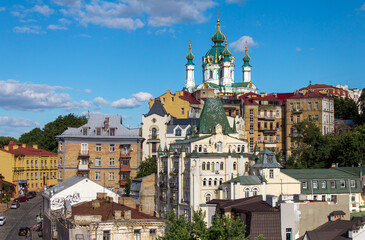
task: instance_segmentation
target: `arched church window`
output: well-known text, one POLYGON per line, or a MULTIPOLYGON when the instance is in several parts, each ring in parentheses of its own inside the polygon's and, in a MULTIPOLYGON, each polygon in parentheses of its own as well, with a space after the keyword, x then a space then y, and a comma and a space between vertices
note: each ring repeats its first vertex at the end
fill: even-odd
POLYGON ((206 202, 210 201, 212 196, 210 193, 207 193, 206 196, 206 202))
POLYGON ((250 196, 250 189, 249 188, 245 188, 244 192, 245 196, 245 198, 251 197, 250 196))
POLYGON ((233 164, 233 170, 236 170, 237 166, 237 163, 235 161, 233 164))
POLYGON ((213 77, 213 71, 211 70, 209 70, 209 78, 212 79, 213 77))
POLYGON ((210 162, 207 162, 206 170, 210 170, 210 162))
POLYGON ((253 196, 259 195, 258 194, 258 190, 255 186, 255 188, 253 188, 252 193, 253 191, 253 196))
POLYGON ((179 128, 178 127, 175 131, 175 135, 177 136, 181 136, 181 129, 179 128))
POLYGON ((152 139, 157 139, 157 129, 156 128, 152 128, 152 139))
POLYGON ((202 164, 202 170, 205 170, 206 168, 206 163, 204 161, 202 164))
POLYGON ((221 141, 217 142, 217 151, 218 153, 222 153, 223 151, 223 145, 221 141))
POLYGON ((220 170, 224 170, 224 163, 222 161, 220 164, 220 170))
POLYGON ((205 177, 203 180, 203 186, 206 186, 206 181, 207 181, 205 177))

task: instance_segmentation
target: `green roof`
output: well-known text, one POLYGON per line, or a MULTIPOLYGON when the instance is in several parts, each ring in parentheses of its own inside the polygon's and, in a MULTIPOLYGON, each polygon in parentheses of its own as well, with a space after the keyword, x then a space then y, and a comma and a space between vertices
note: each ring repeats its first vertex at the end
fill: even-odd
POLYGON ((233 87, 249 87, 250 82, 241 82, 237 83, 233 83, 232 86, 233 87))
POLYGON ((354 179, 359 178, 352 174, 341 171, 335 168, 331 168, 327 169, 283 169, 280 171, 298 180, 304 180, 323 179, 354 179))
POLYGON ((200 134, 205 133, 212 133, 218 123, 222 126, 223 133, 227 134, 228 133, 233 133, 233 130, 231 129, 221 101, 219 98, 207 98, 200 116, 199 121, 198 130, 200 134))
POLYGON ((246 153, 242 154, 236 153, 199 153, 195 152, 197 153, 192 153, 186 155, 188 157, 192 157, 192 155, 193 154, 194 157, 204 158, 205 157, 209 158, 216 157, 220 158, 221 157, 226 157, 230 156, 232 157, 236 157, 238 158, 242 156, 242 157, 246 157, 250 159, 251 160, 255 159, 256 156, 252 154, 246 153))
POLYGON ((186 65, 195 65, 193 62, 194 56, 191 50, 191 42, 189 45, 189 51, 186 57, 187 61, 188 60, 186 65))
POLYGON ((212 41, 216 43, 216 44, 220 44, 226 40, 226 39, 225 35, 221 32, 220 27, 220 21, 221 20, 217 19, 217 29, 213 36, 212 37, 212 41))
POLYGON ((229 182, 238 183, 238 182, 242 185, 258 185, 262 183, 261 179, 257 176, 255 175, 252 175, 248 176, 239 176, 228 181, 225 183, 231 183, 229 182))
POLYGON ((219 57, 222 53, 224 50, 224 49, 223 45, 219 44, 212 46, 210 50, 207 52, 205 56, 208 57, 209 55, 213 57, 212 62, 214 64, 218 64, 219 62, 219 57))
POLYGON ((282 168, 282 167, 277 161, 274 153, 271 151, 267 149, 265 149, 259 153, 257 162, 251 167, 256 168, 282 168))
POLYGON ((169 144, 171 145, 178 145, 182 144, 187 143, 195 142, 209 137, 213 135, 204 135, 206 136, 192 137, 188 139, 180 140, 176 140, 176 142, 172 143, 169 144))

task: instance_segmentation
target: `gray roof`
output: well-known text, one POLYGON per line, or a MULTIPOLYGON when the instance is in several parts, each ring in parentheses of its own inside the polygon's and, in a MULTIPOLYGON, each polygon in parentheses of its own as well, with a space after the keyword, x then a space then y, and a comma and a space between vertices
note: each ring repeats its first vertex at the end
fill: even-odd
POLYGON ((160 116, 165 116, 167 114, 163 106, 160 101, 161 100, 155 100, 154 103, 147 114, 143 115, 146 117, 147 117, 153 114, 156 114, 160 116))
POLYGON ((109 115, 97 114, 95 115, 90 115, 86 124, 78 128, 74 128, 70 127, 57 137, 76 137, 97 138, 140 138, 140 128, 131 129, 126 127, 122 124, 122 116, 116 115, 109 115), (109 126, 107 130, 108 131, 104 131, 104 125, 107 117, 109 120, 109 126), (110 136, 109 132, 111 127, 115 129, 115 136, 110 136), (101 135, 96 135, 96 128, 101 128, 101 135), (87 135, 83 135, 82 130, 84 128, 88 128, 87 135))
POLYGON ((77 176, 73 176, 56 185, 52 187, 45 190, 43 194, 50 196, 51 196, 50 192, 51 193, 52 191, 52 195, 59 193, 60 192, 72 186, 85 179, 88 179, 85 177, 77 176))
POLYGON ((250 175, 248 176, 239 176, 228 181, 226 182, 228 183, 232 182, 237 183, 239 182, 242 185, 257 185, 261 184, 262 181, 261 180, 258 176, 254 175, 250 175))
POLYGON ((277 161, 274 153, 271 151, 267 149, 265 149, 259 153, 258 159, 256 163, 251 167, 255 168, 282 168, 282 167, 277 161))
POLYGON ((185 129, 191 125, 168 125, 167 128, 167 132, 165 133, 174 133, 174 130, 176 126, 178 126, 182 129, 185 129))

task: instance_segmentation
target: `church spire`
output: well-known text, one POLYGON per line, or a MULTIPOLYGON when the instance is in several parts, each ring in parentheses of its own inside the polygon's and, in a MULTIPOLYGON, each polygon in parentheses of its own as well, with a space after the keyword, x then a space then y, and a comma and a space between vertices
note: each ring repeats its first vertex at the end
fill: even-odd
POLYGON ((215 33, 212 37, 212 41, 216 44, 214 45, 222 45, 222 44, 226 39, 223 33, 221 32, 220 25, 219 12, 216 14, 218 14, 217 23, 217 29, 215 33))
POLYGON ((250 66, 249 62, 250 60, 250 55, 249 57, 248 52, 247 41, 244 43, 246 43, 245 48, 245 54, 243 58, 244 64, 244 66, 250 66))
POLYGON ((186 58, 188 61, 186 65, 195 65, 193 62, 194 56, 191 50, 191 40, 189 40, 189 51, 186 57, 186 58))
POLYGON ((195 65, 193 62, 194 56, 191 50, 191 40, 189 40, 189 51, 186 57, 187 61, 186 68, 186 75, 185 88, 183 88, 189 91, 189 92, 193 92, 193 89, 195 86, 194 71, 195 65))

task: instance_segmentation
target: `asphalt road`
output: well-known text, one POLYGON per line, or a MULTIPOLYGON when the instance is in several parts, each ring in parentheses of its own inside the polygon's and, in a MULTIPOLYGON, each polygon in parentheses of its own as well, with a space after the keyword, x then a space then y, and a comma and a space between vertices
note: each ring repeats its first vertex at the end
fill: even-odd
MULTIPOLYGON (((4 213, 0 213, 0 215, 4 215, 6 218, 6 222, 4 226, 0 226, 0 240, 16 240, 20 239, 24 240, 26 238, 23 236, 18 236, 18 232, 20 227, 28 227, 32 229, 35 223, 36 225, 36 216, 39 215, 42 201, 41 193, 38 193, 36 197, 26 202, 20 203, 20 208, 16 209, 9 209, 4 213)), ((32 240, 43 239, 37 236, 39 232, 32 231, 32 240)))

